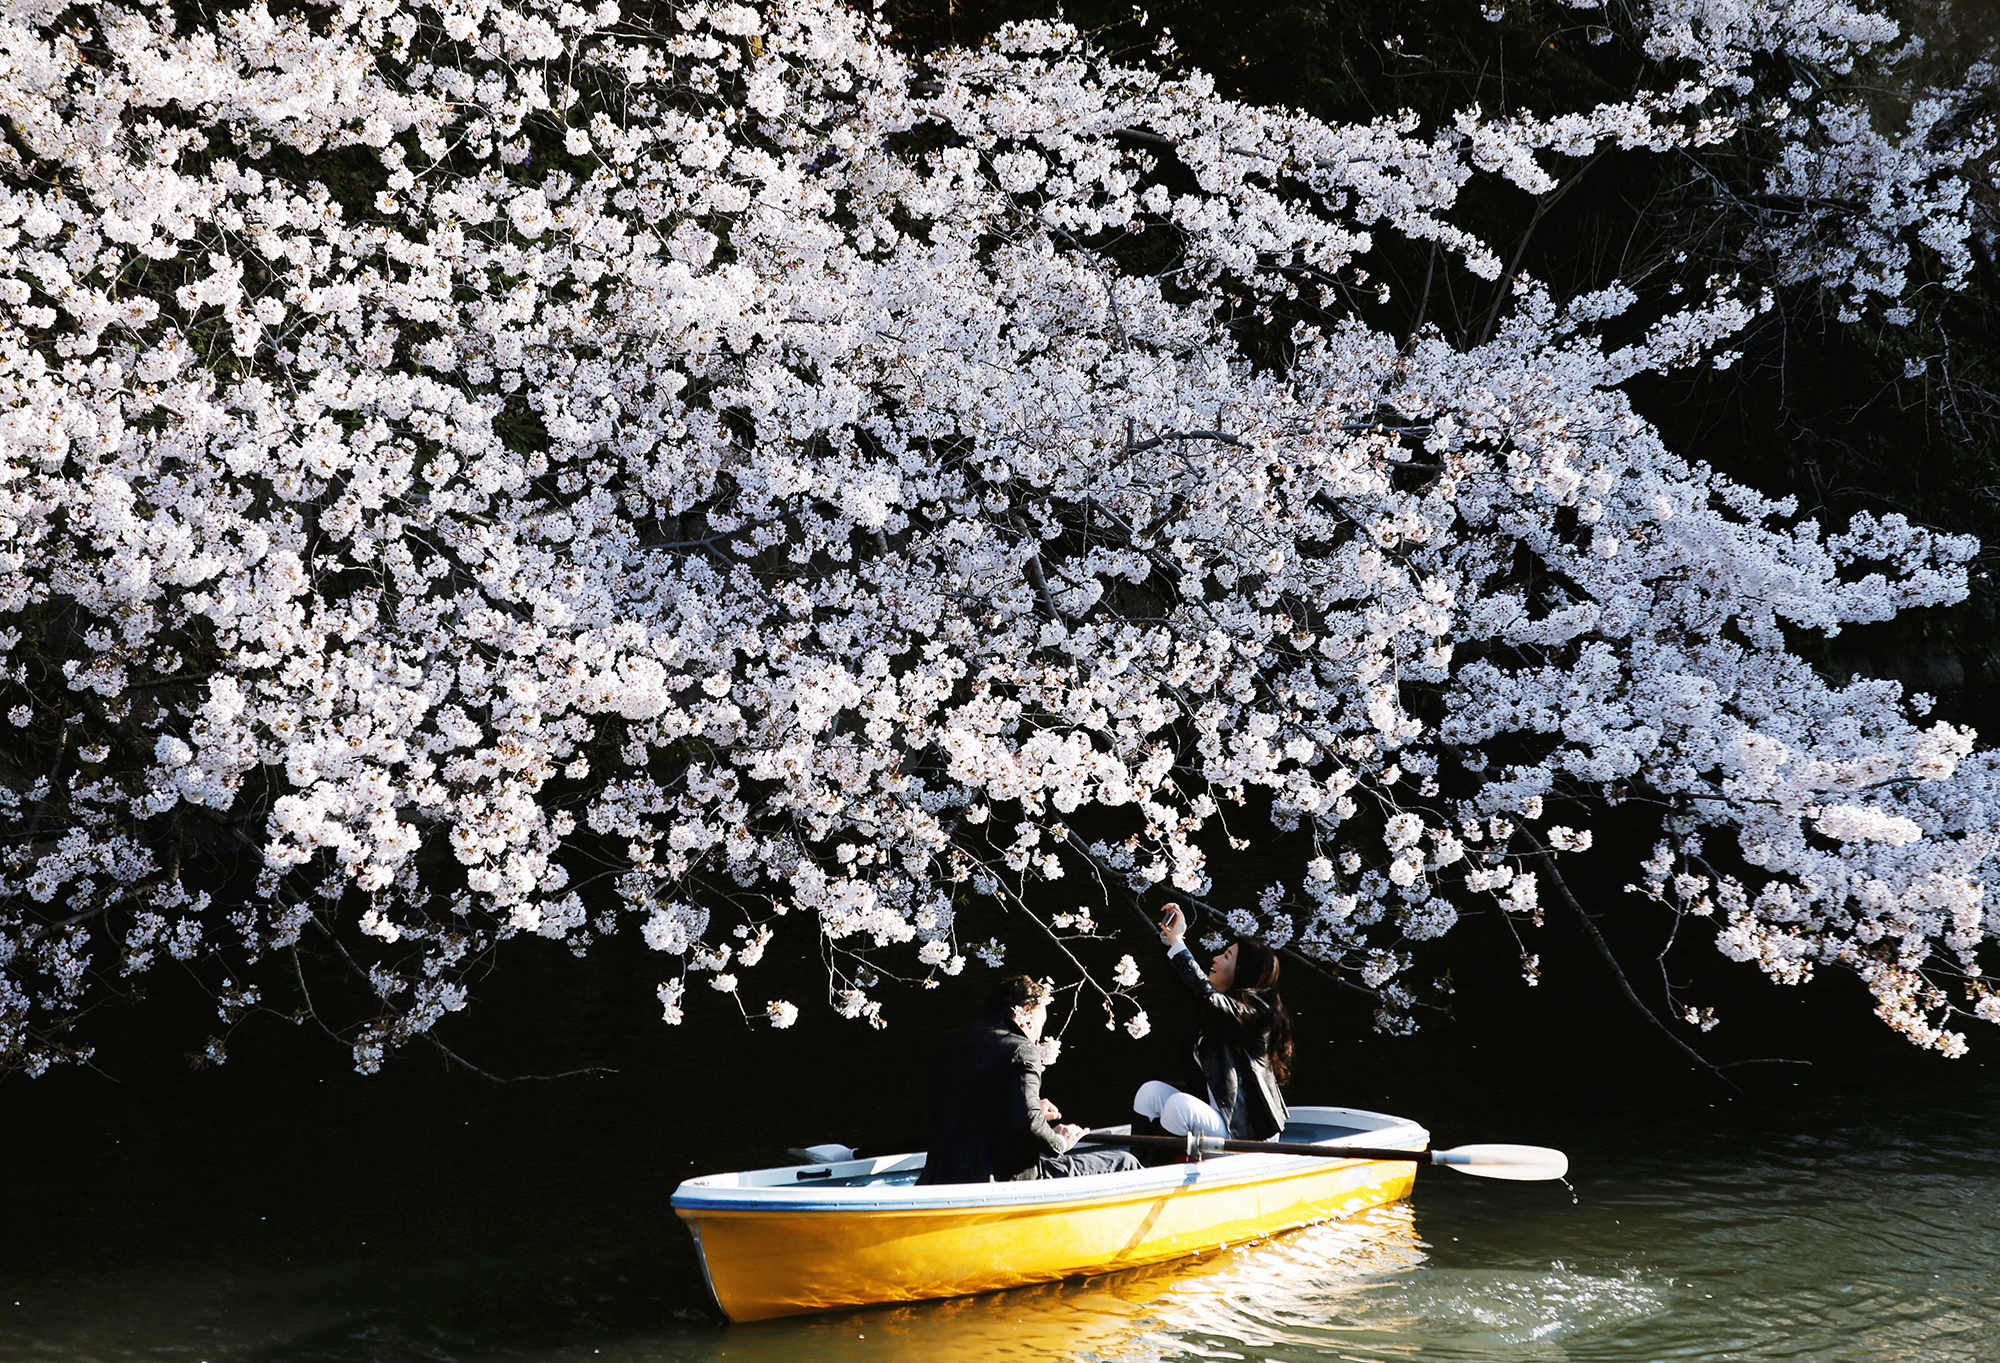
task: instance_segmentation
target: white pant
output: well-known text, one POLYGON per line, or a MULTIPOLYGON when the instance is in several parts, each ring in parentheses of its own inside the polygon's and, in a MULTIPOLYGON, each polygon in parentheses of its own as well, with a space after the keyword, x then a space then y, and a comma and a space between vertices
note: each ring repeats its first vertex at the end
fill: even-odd
POLYGON ((1133 1099, 1133 1110, 1137 1115, 1156 1121, 1172 1135, 1186 1135, 1191 1131, 1202 1136, 1226 1139, 1230 1136, 1224 1119, 1210 1103, 1187 1094, 1162 1081, 1148 1081, 1139 1088, 1133 1099))

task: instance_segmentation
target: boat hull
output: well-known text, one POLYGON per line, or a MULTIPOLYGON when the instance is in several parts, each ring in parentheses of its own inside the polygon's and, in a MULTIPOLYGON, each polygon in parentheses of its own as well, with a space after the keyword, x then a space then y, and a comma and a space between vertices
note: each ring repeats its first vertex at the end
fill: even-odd
MULTIPOLYGON (((733 1321, 744 1321, 868 1304, 946 1297, 1160 1263, 1391 1202, 1409 1194, 1416 1164, 1290 1156, 1228 1156, 1202 1162, 1121 1174, 1023 1184, 917 1188, 873 1199, 833 1196, 839 1189, 786 1197, 776 1188, 760 1204, 716 1205, 721 1199, 676 1195, 676 1209, 693 1230, 716 1301, 733 1321)), ((1419 1148, 1423 1133, 1414 1136, 1390 1141, 1392 1148, 1419 1148)))

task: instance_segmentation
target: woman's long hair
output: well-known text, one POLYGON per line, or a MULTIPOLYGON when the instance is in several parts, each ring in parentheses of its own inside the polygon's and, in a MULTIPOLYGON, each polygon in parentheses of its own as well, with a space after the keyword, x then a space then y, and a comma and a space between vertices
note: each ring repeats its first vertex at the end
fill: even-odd
POLYGON ((1265 1001, 1271 1008, 1271 1025, 1265 1061, 1280 1085, 1289 1081, 1292 1054, 1291 1024, 1277 989, 1281 965, 1277 953, 1264 943, 1250 939, 1238 939, 1233 995, 1250 995, 1265 1001))

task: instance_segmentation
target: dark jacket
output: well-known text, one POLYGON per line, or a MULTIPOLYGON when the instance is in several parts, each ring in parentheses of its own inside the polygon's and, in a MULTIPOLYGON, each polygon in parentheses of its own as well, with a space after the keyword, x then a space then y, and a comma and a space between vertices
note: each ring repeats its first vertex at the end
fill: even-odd
POLYGON ((1064 1153, 1064 1142, 1042 1116, 1040 1083, 1043 1066, 1038 1048, 1005 1017, 991 1016, 943 1035, 933 1047, 928 1070, 932 1138, 921 1183, 932 1184, 1025 1180, 1040 1177, 1039 1160, 1064 1153))
POLYGON ((1233 1139, 1268 1140, 1284 1130, 1288 1109, 1268 1062, 1275 1006, 1248 992, 1239 997, 1216 991, 1189 951, 1173 951, 1168 961, 1201 1002, 1200 1029, 1193 1043, 1193 1059, 1209 1100, 1223 1117, 1233 1139))

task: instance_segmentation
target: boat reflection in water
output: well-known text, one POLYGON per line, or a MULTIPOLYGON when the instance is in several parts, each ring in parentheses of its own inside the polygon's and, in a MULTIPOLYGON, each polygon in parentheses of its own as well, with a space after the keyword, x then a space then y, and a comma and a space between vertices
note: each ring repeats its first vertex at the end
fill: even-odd
POLYGON ((1417 1267, 1426 1258, 1407 1200, 1231 1249, 1081 1281, 1041 1284, 974 1296, 732 1326, 716 1360, 789 1357, 876 1363, 999 1363, 1004 1360, 1128 1359, 1135 1363, 1207 1353, 1193 1342, 1210 1339, 1232 1352, 1239 1344, 1292 1341, 1303 1332, 1327 1341, 1346 1332, 1327 1324, 1344 1316, 1339 1299, 1371 1289, 1417 1267))
POLYGON ((1035 1285, 981 1295, 730 1326, 702 1359, 740 1363, 805 1360, 815 1363, 1066 1363, 1153 1363, 1240 1358, 1365 1363, 1566 1363, 1579 1345, 1594 1359, 1607 1337, 1671 1310, 1673 1292, 1635 1274, 1581 1273, 1558 1262, 1515 1268, 1444 1268, 1428 1256, 1410 1201, 1402 1201, 1199 1257, 1085 1280, 1035 1285))

